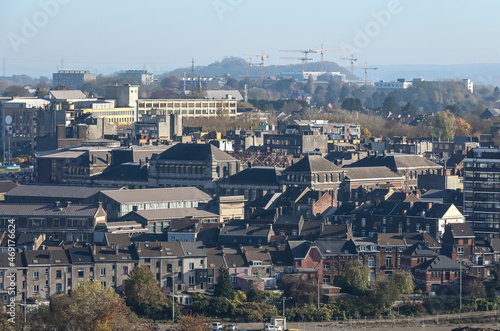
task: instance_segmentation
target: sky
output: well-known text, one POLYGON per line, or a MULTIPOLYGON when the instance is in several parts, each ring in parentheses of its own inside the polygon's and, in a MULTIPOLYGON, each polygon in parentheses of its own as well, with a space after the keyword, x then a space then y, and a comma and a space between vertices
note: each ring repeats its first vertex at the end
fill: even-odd
MULTIPOLYGON (((259 54, 263 51, 267 55, 266 64, 283 64, 300 63, 300 59, 280 59, 280 57, 304 57, 300 52, 280 52, 280 50, 301 50, 318 49, 351 48, 350 50, 324 52, 325 59, 347 66, 348 62, 339 58, 353 55, 359 62, 374 65, 500 63, 500 45, 495 38, 497 17, 500 10, 500 0, 469 1, 457 0, 309 0, 187 0, 182 1, 158 0, 128 1, 102 0, 0 0, 0 57, 5 60, 5 75, 26 74, 36 77, 44 75, 49 77, 59 69, 82 70, 105 74, 127 69, 147 69, 156 74, 182 67, 190 67, 193 57, 196 65, 204 65, 221 60, 226 56, 250 58, 243 53, 259 54)), ((320 54, 309 54, 315 61, 319 61, 320 54)))

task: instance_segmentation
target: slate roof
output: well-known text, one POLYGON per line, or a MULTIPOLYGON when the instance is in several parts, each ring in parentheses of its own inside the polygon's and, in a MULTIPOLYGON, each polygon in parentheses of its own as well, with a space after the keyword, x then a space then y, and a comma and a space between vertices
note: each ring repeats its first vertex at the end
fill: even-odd
POLYGON ((126 182, 135 181, 141 181, 147 183, 148 179, 148 169, 146 165, 142 165, 142 166, 138 163, 131 163, 120 164, 115 167, 109 168, 97 175, 93 177, 97 180, 109 180, 128 181, 126 182))
POLYGON ((404 250, 401 254, 404 255, 417 257, 420 256, 436 256, 438 255, 435 251, 430 249, 428 246, 423 243, 416 243, 404 250))
POLYGON ((305 258, 308 252, 311 245, 310 241, 307 241, 303 240, 297 241, 289 240, 288 243, 289 248, 290 246, 290 250, 294 259, 301 259, 305 258))
POLYGON ((190 258, 191 257, 206 257, 207 255, 205 248, 201 242, 197 241, 193 242, 180 242, 182 251, 184 255, 184 257, 190 258))
POLYGON ((428 205, 428 203, 421 202, 417 202, 415 203, 414 203, 411 209, 407 212, 407 216, 422 216, 428 205))
POLYGON ((489 242, 494 252, 500 252, 500 238, 491 238, 490 237, 489 242))
POLYGON ((386 179, 395 180, 399 180, 403 181, 404 177, 391 170, 385 166, 376 166, 372 167, 365 167, 349 168, 345 168, 346 172, 345 176, 351 180, 351 181, 360 180, 386 179))
POLYGON ((280 196, 283 194, 281 193, 268 193, 263 196, 262 197, 247 203, 246 207, 255 208, 263 208, 267 209, 272 208, 272 207, 280 196))
POLYGON ((167 231, 170 232, 196 232, 198 225, 199 221, 197 220, 181 219, 177 219, 171 221, 167 231))
POLYGON ((448 160, 446 162, 446 168, 453 168, 460 164, 467 156, 468 155, 462 154, 452 154, 448 160))
POLYGON ((97 213, 98 207, 97 205, 77 204, 71 204, 67 207, 66 204, 62 204, 61 207, 56 207, 54 203, 48 204, 16 204, 7 203, 3 204, 0 204, 0 215, 5 216, 61 216, 68 217, 72 216, 87 217, 92 217, 97 213))
POLYGON ((196 187, 180 187, 178 188, 159 188, 145 189, 123 190, 117 190, 113 191, 109 190, 102 191, 103 195, 107 196, 112 199, 120 203, 131 203, 138 202, 143 203, 147 202, 170 201, 195 201, 195 200, 208 202, 212 197, 196 187))
POLYGON ((31 184, 27 185, 20 185, 4 195, 7 197, 11 196, 20 197, 44 197, 59 198, 62 200, 66 198, 75 198, 86 199, 96 194, 104 189, 108 191, 119 190, 119 188, 113 188, 101 186, 79 186, 76 190, 74 185, 59 185, 37 184, 31 184))
POLYGON ((219 218, 219 215, 210 211, 202 209, 194 208, 172 208, 168 209, 153 209, 133 211, 123 217, 127 218, 132 214, 136 214, 145 219, 146 220, 167 220, 172 219, 195 218, 219 218))
POLYGON ((377 233, 376 236, 378 244, 378 245, 383 246, 407 246, 407 244, 402 234, 396 233, 377 233))
MULTIPOLYGON (((7 267, 11 268, 11 263, 12 257, 6 252, 4 253, 0 253, 0 267, 6 268, 7 267)), ((15 252, 14 259, 14 263, 16 268, 24 267, 23 263, 23 259, 22 256, 24 255, 18 252, 15 252)))
POLYGON ((352 214, 359 213, 367 213, 371 214, 377 208, 374 204, 364 203, 359 206, 352 211, 352 214))
POLYGON ((319 233, 319 238, 329 238, 330 241, 333 238, 347 238, 348 226, 350 225, 346 224, 323 224, 321 233, 319 233))
POLYGON ((431 209, 427 211, 425 217, 428 218, 442 218, 446 213, 453 205, 454 204, 448 203, 442 204, 438 203, 434 203, 431 209))
POLYGON ((138 259, 137 258, 135 251, 128 246, 122 247, 120 245, 116 246, 115 244, 111 246, 96 246, 95 248, 94 259, 96 263, 101 262, 107 262, 112 261, 123 262, 130 261, 138 259))
POLYGON ((373 212, 372 215, 389 215, 396 207, 399 203, 395 201, 383 201, 379 203, 373 212))
POLYGON ((351 213, 355 208, 356 207, 354 203, 350 202, 343 202, 341 206, 336 209, 332 214, 332 216, 340 216, 351 215, 351 213))
POLYGON ((444 270, 442 271, 449 270, 453 271, 455 270, 459 270, 460 268, 459 264, 455 261, 443 255, 439 255, 429 260, 419 265, 418 265, 414 267, 419 269, 434 270, 440 270, 438 271, 444 270))
POLYGON ((221 161, 235 161, 236 159, 230 155, 224 152, 215 146, 211 144, 178 143, 160 154, 158 157, 159 160, 196 161, 212 160, 221 161))
POLYGON ((295 215, 286 214, 282 215, 279 215, 276 220, 274 224, 277 225, 297 225, 297 227, 302 219, 303 221, 303 219, 302 215, 295 215))
POLYGON ((88 264, 93 262, 93 256, 91 252, 90 247, 70 247, 67 251, 70 258, 72 264, 88 264))
POLYGON ((405 169, 433 168, 439 169, 443 167, 423 157, 418 155, 404 154, 390 154, 385 156, 379 156, 371 155, 366 157, 351 164, 346 166, 347 168, 362 167, 377 167, 384 166, 394 171, 397 171, 405 169))
POLYGON ((340 255, 348 255, 346 254, 354 255, 358 254, 355 247, 350 240, 344 239, 339 239, 333 240, 329 239, 327 240, 317 240, 316 243, 317 246, 323 256, 340 255))
POLYGON ((403 236, 408 245, 412 245, 418 243, 425 243, 429 248, 434 249, 440 249, 441 245, 437 239, 430 234, 426 232, 418 232, 414 233, 403 233, 403 236))
POLYGON ((17 184, 9 180, 3 180, 5 181, 0 181, 0 193, 6 193, 12 190, 17 187, 17 184))
POLYGON ((333 172, 331 171, 339 172, 343 170, 331 162, 318 155, 310 155, 308 154, 300 160, 294 164, 286 168, 283 172, 305 172, 309 173, 316 172, 333 172))
POLYGON ((232 236, 253 237, 267 237, 271 230, 270 226, 266 225, 227 225, 220 230, 219 236, 232 236))
POLYGON ((473 238, 475 237, 474 232, 470 224, 471 223, 451 223, 446 226, 450 228, 450 230, 453 237, 456 238, 473 238))
POLYGON ((66 253, 66 251, 62 250, 25 250, 24 254, 26 259, 27 266, 44 265, 50 265, 48 264, 57 265, 66 265, 71 263, 66 253))
POLYGON ((168 258, 183 257, 184 255, 180 242, 176 241, 177 242, 134 242, 136 249, 139 258, 168 258))
POLYGON ((233 175, 228 178, 229 183, 234 184, 252 184, 256 185, 263 184, 278 186, 278 178, 280 174, 276 167, 251 167, 253 168, 248 168, 233 175))

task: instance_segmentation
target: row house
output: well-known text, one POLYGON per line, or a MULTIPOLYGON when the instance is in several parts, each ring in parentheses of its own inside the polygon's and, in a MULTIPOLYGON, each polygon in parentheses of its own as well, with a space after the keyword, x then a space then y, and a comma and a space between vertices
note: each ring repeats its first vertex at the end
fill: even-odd
POLYGON ((316 244, 323 258, 323 269, 321 282, 326 285, 333 285, 335 277, 342 273, 347 264, 359 259, 355 246, 351 240, 344 239, 330 240, 326 240, 317 240, 316 244))
POLYGON ((411 209, 406 213, 407 229, 411 232, 416 232, 424 230, 439 239, 443 236, 445 230, 445 226, 452 223, 464 223, 465 219, 462 213, 458 210, 454 204, 450 203, 415 203, 411 209))
POLYGON ((262 197, 269 193, 276 193, 282 191, 282 186, 279 181, 282 169, 274 167, 257 167, 248 168, 228 177, 223 178, 218 181, 218 190, 221 195, 243 195, 246 200, 252 201, 262 197))
POLYGON ((107 216, 101 204, 96 205, 78 204, 73 204, 69 201, 64 203, 57 202, 52 204, 16 204, 8 203, 0 204, 0 230, 7 231, 9 226, 14 221, 17 233, 22 233, 45 234, 47 239, 56 240, 93 242, 95 227, 106 224, 107 216))
POLYGON ((458 294, 458 288, 460 284, 460 281, 464 282, 466 278, 466 269, 462 267, 459 263, 443 255, 439 255, 429 259, 426 261, 414 267, 413 272, 414 277, 417 287, 425 291, 432 291, 436 292, 458 294))

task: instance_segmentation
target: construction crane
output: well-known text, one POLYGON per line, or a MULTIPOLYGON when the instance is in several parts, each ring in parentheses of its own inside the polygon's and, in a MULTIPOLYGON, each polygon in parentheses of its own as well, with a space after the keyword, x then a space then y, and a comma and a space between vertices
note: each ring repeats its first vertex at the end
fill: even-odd
POLYGON ((350 69, 351 67, 350 74, 350 81, 353 81, 354 73, 353 75, 354 66, 354 62, 358 60, 354 58, 353 53, 350 58, 340 58, 343 60, 349 60, 350 62, 350 69))
POLYGON ((325 49, 323 48, 323 44, 321 44, 321 49, 312 50, 314 49, 309 50, 310 52, 315 53, 320 52, 321 56, 321 73, 325 72, 324 71, 324 52, 329 51, 336 51, 347 50, 351 50, 351 48, 341 48, 329 49, 325 49))
POLYGON ((312 58, 302 57, 280 57, 280 59, 290 59, 301 60, 302 62, 302 71, 305 72, 307 71, 307 61, 313 60, 312 58))
MULTIPOLYGON (((269 55, 265 55, 263 49, 261 54, 255 54, 245 53, 244 55, 260 57, 261 61, 261 63, 256 65, 262 66, 261 67, 261 79, 264 80, 264 60, 265 58, 269 58, 269 55)), ((250 62, 250 67, 251 69, 253 65, 250 62)))
POLYGON ((280 50, 280 52, 289 52, 302 53, 305 55, 301 58, 291 57, 282 57, 279 59, 299 59, 302 61, 303 71, 307 71, 307 61, 312 60, 312 58, 308 58, 307 55, 310 53, 316 53, 316 51, 309 49, 311 50, 280 50))
POLYGON ((359 69, 364 69, 365 73, 365 86, 369 85, 368 84, 368 70, 378 70, 378 67, 368 67, 367 63, 365 61, 365 66, 363 67, 353 67, 359 69))

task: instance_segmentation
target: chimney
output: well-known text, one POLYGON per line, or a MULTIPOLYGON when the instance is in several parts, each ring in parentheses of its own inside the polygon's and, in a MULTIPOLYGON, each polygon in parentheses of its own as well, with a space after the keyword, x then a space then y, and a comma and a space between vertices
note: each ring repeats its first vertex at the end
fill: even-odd
POLYGON ((58 207, 59 207, 60 203, 60 201, 55 201, 55 206, 58 207))
POLYGON ((52 251, 49 250, 49 252, 48 256, 49 260, 52 260, 52 251))
POLYGON ((426 208, 426 210, 430 210, 432 207, 433 203, 432 202, 428 202, 426 208))
POLYGON ((66 207, 69 207, 70 206, 72 202, 70 201, 66 201, 66 207))
POLYGON ((118 255, 119 251, 119 244, 116 244, 115 249, 115 255, 118 255))
POLYGON ((247 229, 249 227, 249 223, 248 223, 245 224, 247 229))

